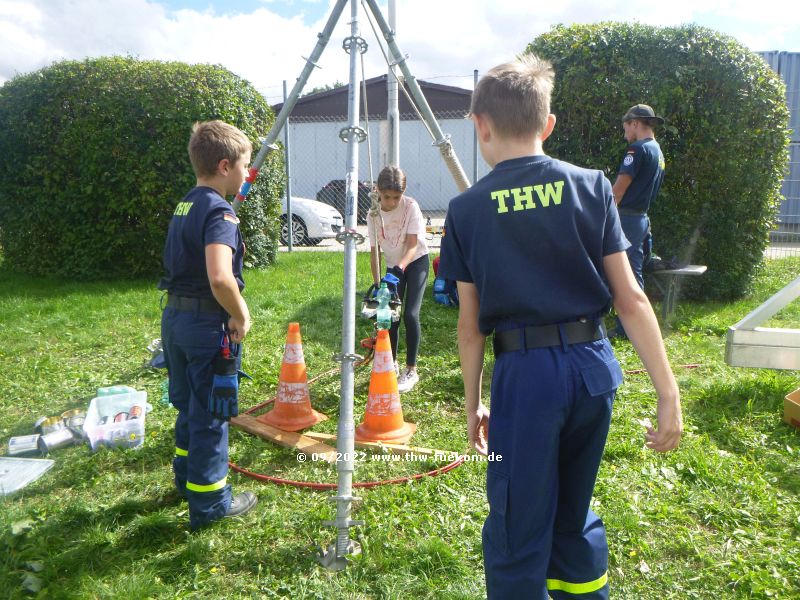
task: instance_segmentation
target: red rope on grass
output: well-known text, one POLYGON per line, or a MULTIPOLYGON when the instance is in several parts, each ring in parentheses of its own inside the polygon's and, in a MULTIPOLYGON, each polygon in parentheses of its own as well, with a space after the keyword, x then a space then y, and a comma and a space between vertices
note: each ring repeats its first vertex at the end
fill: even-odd
MULTIPOLYGON (((258 481, 285 485, 316 490, 323 490, 336 489, 339 484, 329 483, 299 481, 280 478, 254 472, 241 467, 230 461, 228 466, 235 471, 258 481)), ((355 488, 373 488, 383 485, 404 483, 421 479, 425 477, 431 477, 443 474, 460 466, 466 460, 466 454, 460 456, 453 462, 443 467, 424 473, 419 473, 403 477, 385 480, 362 482, 355 482, 351 485, 355 488)))
MULTIPOLYGON (((291 480, 267 475, 248 470, 229 461, 229 466, 232 470, 258 481, 316 490, 323 490, 336 489, 339 484, 291 480)), ((405 483, 425 477, 431 477, 446 473, 460 466, 466 460, 466 453, 460 456, 454 461, 443 467, 426 472, 393 479, 363 482, 356 482, 351 485, 356 488, 371 488, 383 485, 405 483)), ((361 341, 361 346, 370 350, 363 360, 355 363, 354 367, 359 367, 369 363, 373 357, 375 338, 368 338, 361 341)), ((275 402, 277 395, 262 403, 254 406, 243 412, 243 414, 251 414, 275 402)), ((338 367, 315 376, 307 381, 309 385, 322 377, 330 375, 339 370, 338 367)))

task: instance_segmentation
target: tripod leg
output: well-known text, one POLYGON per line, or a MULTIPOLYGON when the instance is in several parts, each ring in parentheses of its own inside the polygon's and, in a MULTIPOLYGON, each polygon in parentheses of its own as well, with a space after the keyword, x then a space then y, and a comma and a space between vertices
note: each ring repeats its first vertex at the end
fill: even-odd
POLYGON ((289 115, 293 109, 302 91, 325 48, 348 0, 338 0, 334 6, 323 30, 318 36, 317 42, 302 71, 273 124, 251 166, 249 175, 233 202, 233 208, 236 213, 244 201, 268 154, 277 148, 276 142, 282 129, 288 120, 289 115))

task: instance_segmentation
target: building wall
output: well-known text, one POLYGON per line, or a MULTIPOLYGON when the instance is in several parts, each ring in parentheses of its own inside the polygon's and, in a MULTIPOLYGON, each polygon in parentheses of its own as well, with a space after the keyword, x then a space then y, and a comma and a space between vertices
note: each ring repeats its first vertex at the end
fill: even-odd
MULTIPOLYGON (((290 146, 290 173, 293 196, 315 198, 317 191, 332 179, 345 179, 347 164, 347 144, 339 139, 339 132, 347 123, 343 121, 325 121, 317 119, 293 120, 289 124, 290 146)), ((417 120, 402 120, 400 124, 400 165, 407 174, 407 193, 418 201, 423 211, 443 216, 449 200, 459 192, 447 167, 424 124, 417 120)), ((386 121, 369 120, 369 140, 359 144, 359 162, 358 177, 362 182, 371 180, 368 148, 372 152, 372 179, 376 179, 379 172, 387 164, 388 150, 388 125, 386 121)), ((459 113, 452 118, 439 118, 438 123, 443 132, 450 135, 452 144, 469 181, 473 181, 473 125, 459 113)), ((478 162, 478 177, 485 175, 490 169, 480 156, 478 162)))
POLYGON ((785 198, 781 206, 779 216, 779 223, 781 228, 789 227, 796 230, 800 223, 800 53, 772 51, 759 53, 764 59, 782 78, 786 85, 786 99, 790 113, 789 126, 793 130, 791 134, 789 171, 783 183, 782 192, 785 198))

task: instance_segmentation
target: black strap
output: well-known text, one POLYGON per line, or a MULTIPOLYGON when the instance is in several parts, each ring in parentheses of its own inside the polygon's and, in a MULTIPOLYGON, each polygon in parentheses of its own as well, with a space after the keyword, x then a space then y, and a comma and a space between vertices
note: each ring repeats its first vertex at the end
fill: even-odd
POLYGON ((215 299, 186 297, 169 294, 168 297, 167 306, 176 310, 187 311, 214 312, 224 312, 223 308, 215 299))
POLYGON ((603 324, 587 319, 556 325, 533 326, 503 331, 494 331, 493 346, 495 357, 504 352, 510 352, 522 349, 524 339, 524 348, 538 348, 589 342, 600 340, 606 337, 606 331, 603 324))

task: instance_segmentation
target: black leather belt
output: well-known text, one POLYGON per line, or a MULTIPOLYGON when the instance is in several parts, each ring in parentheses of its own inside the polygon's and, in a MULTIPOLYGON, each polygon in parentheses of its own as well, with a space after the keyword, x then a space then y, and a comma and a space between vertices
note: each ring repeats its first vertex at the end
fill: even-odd
POLYGON ((213 312, 225 312, 222 307, 215 299, 187 297, 168 294, 167 306, 177 310, 188 311, 213 312))
POLYGON ((620 215, 643 216, 647 215, 646 211, 644 211, 622 208, 618 208, 618 212, 620 215))
POLYGON ((495 357, 504 352, 511 352, 525 348, 529 349, 572 344, 601 340, 606 337, 606 331, 603 324, 587 319, 556 325, 533 326, 503 331, 495 331, 493 337, 493 347, 495 357))

